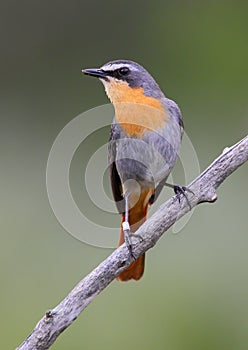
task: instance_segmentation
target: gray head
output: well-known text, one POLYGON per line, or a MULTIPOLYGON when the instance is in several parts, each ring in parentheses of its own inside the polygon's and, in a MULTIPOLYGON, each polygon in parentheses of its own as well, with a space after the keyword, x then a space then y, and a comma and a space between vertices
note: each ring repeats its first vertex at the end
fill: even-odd
POLYGON ((85 74, 97 77, 102 81, 105 87, 107 93, 111 100, 113 100, 113 96, 111 96, 113 89, 113 84, 115 87, 118 91, 118 86, 124 85, 128 85, 129 88, 143 88, 145 96, 150 96, 159 99, 165 97, 154 79, 142 66, 135 62, 127 60, 114 60, 116 61, 111 61, 105 64, 101 67, 97 69, 84 69, 82 72, 85 74))

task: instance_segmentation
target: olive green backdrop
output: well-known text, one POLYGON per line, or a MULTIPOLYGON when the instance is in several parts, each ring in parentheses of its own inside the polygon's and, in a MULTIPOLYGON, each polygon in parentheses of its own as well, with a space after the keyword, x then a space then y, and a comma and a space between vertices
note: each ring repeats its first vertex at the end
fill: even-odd
MULTIPOLYGON (((81 76, 82 67, 97 67, 111 59, 124 58, 138 61, 152 73, 166 94, 178 102, 183 112, 186 130, 197 152, 202 171, 226 146, 231 145, 246 135, 248 123, 248 24, 247 19, 248 3, 244 1, 153 1, 149 3, 142 1, 10 1, 0 2, 0 54, 1 172, 1 216, 0 257, 1 285, 0 290, 1 326, 0 349, 13 349, 26 337, 46 310, 56 305, 80 279, 111 253, 111 249, 102 249, 86 245, 72 238, 58 223, 48 203, 45 177, 48 154, 55 138, 62 128, 78 114, 88 109, 108 102, 102 87, 96 80, 81 76)), ((122 284, 114 281, 86 310, 72 326, 53 345, 52 349, 157 349, 180 350, 207 349, 246 350, 248 341, 248 291, 247 164, 233 174, 218 191, 219 200, 214 204, 198 206, 189 222, 177 236, 169 231, 148 254, 145 275, 141 282, 122 284)), ((81 172, 80 161, 76 167, 81 172)))

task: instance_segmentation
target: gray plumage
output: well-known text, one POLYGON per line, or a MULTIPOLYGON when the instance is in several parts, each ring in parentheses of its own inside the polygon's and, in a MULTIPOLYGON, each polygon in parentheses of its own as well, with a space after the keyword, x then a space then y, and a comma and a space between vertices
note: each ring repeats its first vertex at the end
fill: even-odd
MULTIPOLYGON (((104 71, 106 66, 110 72, 111 66, 115 68, 122 65, 129 68, 131 72, 128 76, 122 78, 132 87, 143 87, 145 95, 157 98, 162 102, 168 120, 163 128, 155 130, 146 130, 143 134, 142 138, 133 136, 129 137, 122 126, 117 121, 115 117, 111 129, 109 145, 109 162, 112 188, 114 196, 119 212, 124 212, 123 192, 125 191, 123 184, 129 180, 133 180, 138 183, 141 187, 156 188, 155 194, 156 198, 175 164, 180 149, 183 132, 183 123, 181 113, 179 108, 175 102, 165 97, 158 85, 148 72, 142 67, 135 62, 121 60, 123 61, 113 61, 108 63, 102 67, 104 71)), ((113 76, 119 73, 112 73, 113 76)))

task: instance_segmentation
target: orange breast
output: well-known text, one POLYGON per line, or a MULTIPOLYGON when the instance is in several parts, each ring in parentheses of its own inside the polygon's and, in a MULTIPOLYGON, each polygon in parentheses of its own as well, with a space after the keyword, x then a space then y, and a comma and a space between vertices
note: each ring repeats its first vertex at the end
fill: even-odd
POLYGON ((132 88, 125 82, 120 82, 110 81, 105 86, 106 92, 114 106, 117 121, 122 125, 129 137, 136 136, 142 137, 143 132, 146 130, 153 130, 155 131, 163 127, 167 120, 166 114, 163 106, 160 101, 152 97, 144 95, 144 91, 142 87, 132 88))

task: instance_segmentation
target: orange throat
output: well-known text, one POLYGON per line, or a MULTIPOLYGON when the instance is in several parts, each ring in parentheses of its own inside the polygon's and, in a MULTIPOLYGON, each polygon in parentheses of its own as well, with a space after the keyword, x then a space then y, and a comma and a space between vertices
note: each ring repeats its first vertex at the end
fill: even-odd
POLYGON ((164 126, 167 120, 165 110, 162 104, 158 99, 145 95, 143 88, 139 87, 135 88, 131 88, 126 82, 117 82, 113 80, 105 83, 105 89, 107 94, 114 106, 116 118, 119 124, 121 124, 129 137, 136 136, 141 137, 145 130, 156 131, 164 126))

